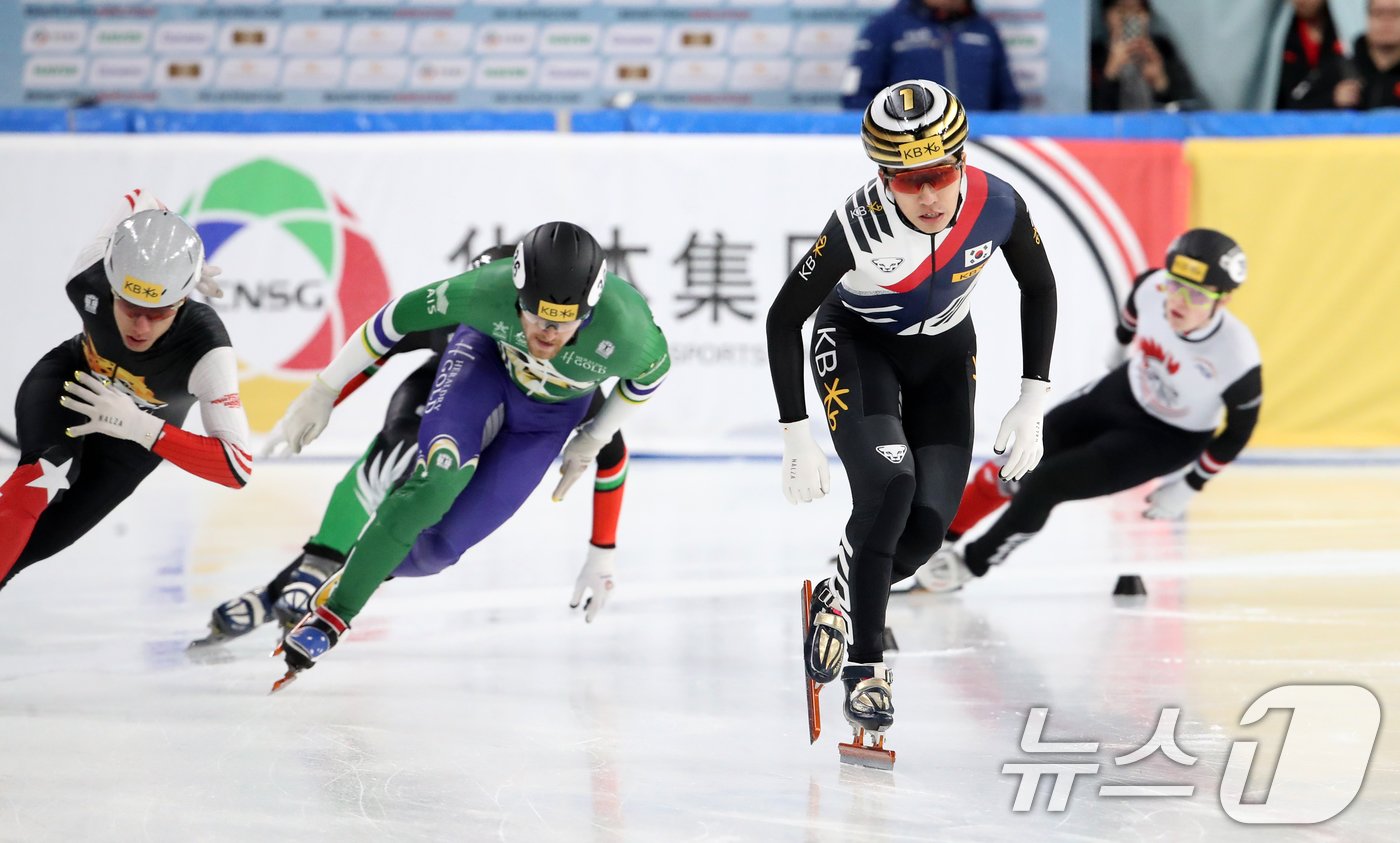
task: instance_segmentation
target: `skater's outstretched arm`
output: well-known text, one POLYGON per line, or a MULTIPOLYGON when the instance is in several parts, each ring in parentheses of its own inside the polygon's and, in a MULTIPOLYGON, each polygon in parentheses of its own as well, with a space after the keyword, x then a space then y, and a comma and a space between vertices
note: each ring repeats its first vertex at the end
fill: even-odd
POLYGON ((1010 236, 1001 248, 1021 292, 1020 316, 1022 339, 1023 372, 1019 399, 1003 420, 994 444, 995 453, 1007 453, 1007 461, 1001 472, 1002 479, 1015 480, 1036 467, 1043 456, 1042 425, 1050 388, 1049 375, 1057 311, 1055 280, 1040 236, 1020 195, 1016 194, 1015 215, 1010 236))

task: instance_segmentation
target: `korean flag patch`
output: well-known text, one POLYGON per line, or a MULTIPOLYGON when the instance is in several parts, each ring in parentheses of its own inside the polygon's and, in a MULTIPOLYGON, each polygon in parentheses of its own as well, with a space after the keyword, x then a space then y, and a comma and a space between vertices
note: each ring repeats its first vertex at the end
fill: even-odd
POLYGON ((964 251, 964 263, 966 269, 981 263, 991 256, 993 249, 993 244, 991 240, 984 243, 964 251))

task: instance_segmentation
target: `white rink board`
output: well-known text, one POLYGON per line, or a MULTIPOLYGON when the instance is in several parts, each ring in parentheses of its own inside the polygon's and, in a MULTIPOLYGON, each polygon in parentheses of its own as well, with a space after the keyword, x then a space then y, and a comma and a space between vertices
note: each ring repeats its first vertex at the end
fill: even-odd
MULTIPOLYGON (((141 185, 177 209, 222 173, 266 157, 303 174, 354 212, 357 230, 371 243, 393 290, 404 291, 461 271, 465 258, 453 256, 473 228, 472 253, 493 245, 498 227, 508 240, 549 219, 569 219, 588 227, 605 244, 647 250, 629 254, 623 271, 647 294, 673 348, 674 375, 628 432, 634 451, 717 454, 777 453, 776 412, 766 362, 763 316, 788 270, 839 203, 874 173, 855 138, 820 136, 710 136, 451 133, 441 134, 45 137, 0 135, 0 175, 10 194, 0 214, 7 247, 5 327, 0 343, 7 364, 0 373, 0 428, 13 429, 9 399, 34 361, 80 326, 61 289, 70 264, 125 191, 141 185), (698 248, 716 245, 718 233, 731 248, 726 288, 752 298, 733 303, 751 319, 709 304, 685 319, 683 292, 701 289, 703 277, 687 278, 684 254, 693 234, 698 248)), ((1052 377, 1061 396, 1101 373, 1111 342, 1114 313, 1107 286, 1075 223, 1034 184, 1009 177, 1025 196, 1050 253, 1060 289, 1060 321, 1052 377)), ((996 257, 978 282, 973 313, 979 332, 978 448, 985 450, 1016 394, 1021 365, 1018 293, 1002 258, 996 257)), ((309 339, 323 314, 264 299, 264 306, 225 313, 240 358, 262 371, 278 362, 269 357, 309 339)), ((313 453, 356 454, 379 427, 384 400, 412 363, 403 360, 341 412, 313 453)), ((305 276, 307 264, 252 243, 213 254, 227 276, 255 288, 305 276)), ((974 147, 971 157, 997 172, 991 152, 974 147)), ((318 298, 333 297, 335 280, 320 278, 318 298)), ((270 400, 244 385, 245 405, 270 400)))

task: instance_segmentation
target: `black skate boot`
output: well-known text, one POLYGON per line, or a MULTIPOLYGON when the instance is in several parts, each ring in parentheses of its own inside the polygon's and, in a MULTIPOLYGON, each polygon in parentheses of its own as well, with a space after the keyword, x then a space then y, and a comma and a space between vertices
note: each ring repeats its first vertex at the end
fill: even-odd
POLYGON ((848 642, 848 622, 832 589, 832 579, 828 578, 818 583, 812 591, 808 609, 808 619, 804 639, 804 659, 807 676, 813 683, 826 684, 835 679, 844 661, 848 642))
POLYGON ((343 567, 344 559, 339 555, 322 555, 307 547, 288 574, 280 593, 272 603, 272 612, 284 631, 289 631, 309 612, 315 607, 313 599, 322 588, 327 580, 343 567))
POLYGON ((843 708, 844 715, 854 731, 853 742, 840 744, 839 750, 842 762, 881 769, 891 769, 894 763, 895 753, 884 748, 884 732, 892 726, 894 711, 891 686, 892 675, 882 662, 874 664, 849 664, 842 670, 842 679, 846 692, 843 708))
POLYGON ((209 622, 209 633, 203 638, 191 642, 188 647, 192 649, 226 642, 246 634, 271 619, 271 605, 266 588, 259 588, 245 593, 229 600, 214 609, 209 622))

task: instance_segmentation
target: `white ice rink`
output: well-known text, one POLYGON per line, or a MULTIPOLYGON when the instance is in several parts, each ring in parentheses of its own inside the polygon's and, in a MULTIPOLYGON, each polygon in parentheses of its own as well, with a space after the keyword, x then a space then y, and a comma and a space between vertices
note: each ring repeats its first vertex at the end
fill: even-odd
MULTIPOLYGON (((839 470, 832 498, 798 509, 782 500, 775 461, 637 461, 631 466, 614 599, 592 626, 566 606, 588 535, 589 491, 582 483, 562 505, 540 490, 513 522, 441 576, 384 585, 337 650, 281 695, 266 694, 281 672, 268 627, 198 664, 184 652, 216 603, 272 576, 310 534, 343 463, 262 463, 250 488, 230 493, 165 466, 109 520, 68 552, 28 570, 0 595, 0 841, 490 840, 535 841, 981 841, 1396 840, 1400 801, 1400 467, 1235 465, 1209 487, 1185 525, 1141 521, 1140 492, 1060 509, 1038 540, 958 596, 898 595, 891 602, 897 720, 888 740, 899 756, 893 773, 841 766, 835 744, 846 737, 836 693, 825 693, 826 735, 809 747, 801 691, 798 588, 803 578, 823 575, 849 502, 839 470), (1244 802, 1263 800, 1291 716, 1283 709, 1242 727, 1244 709, 1271 688, 1293 683, 1365 685, 1381 701, 1382 726, 1360 794, 1340 815, 1317 826, 1244 825, 1226 816, 1218 796, 1232 741, 1260 743, 1244 802), (1050 760, 1100 765, 1074 782, 1066 811, 1047 811, 1048 780, 1028 812, 1012 811, 1019 780, 1001 766, 1040 760, 1019 748, 1028 711, 1038 705, 1051 709, 1043 741, 1098 741, 1098 752, 1050 760), (1188 768, 1159 754, 1127 767, 1113 761, 1148 742, 1164 706, 1180 709, 1177 746, 1198 760, 1188 768), (1103 785, 1194 785, 1192 796, 1100 796, 1103 785), (1119 573, 1142 574, 1150 595, 1125 602, 1109 595, 1119 573)), ((1334 800, 1344 765, 1370 737, 1344 717, 1328 717, 1307 764, 1304 803, 1334 800)))

